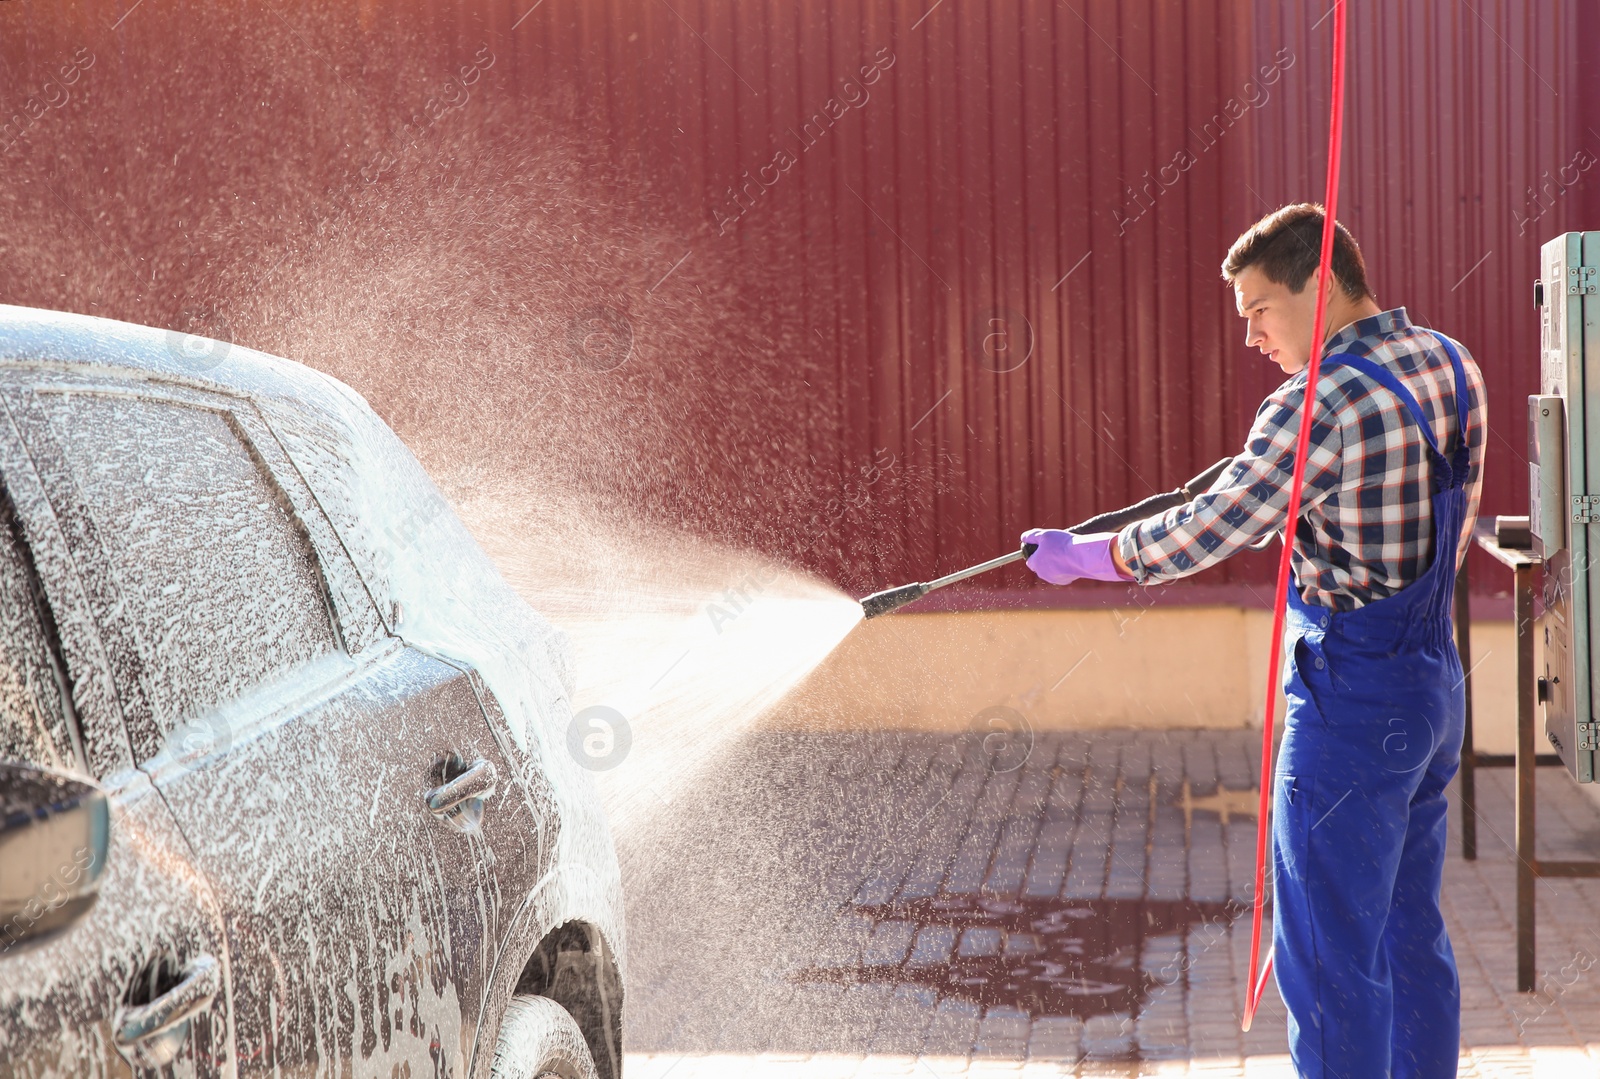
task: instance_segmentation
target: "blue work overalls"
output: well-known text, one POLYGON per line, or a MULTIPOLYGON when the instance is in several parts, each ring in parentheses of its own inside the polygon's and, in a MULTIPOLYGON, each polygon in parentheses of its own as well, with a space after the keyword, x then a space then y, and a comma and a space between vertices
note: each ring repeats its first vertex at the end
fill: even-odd
POLYGON ((1273 794, 1274 907, 1273 942, 1277 983, 1287 1007, 1291 1057, 1305 1079, 1452 1079, 1457 1075, 1460 1011, 1459 980, 1439 901, 1447 840, 1445 787, 1458 769, 1465 709, 1462 670, 1453 637, 1452 606, 1457 547, 1466 511, 1468 387, 1458 350, 1439 337, 1452 362, 1459 445, 1447 460, 1417 400, 1394 374, 1370 360, 1345 354, 1324 358, 1356 369, 1398 396, 1426 437, 1432 469, 1433 556, 1427 572, 1393 595, 1341 613, 1305 603, 1291 588, 1285 642, 1289 657, 1284 683, 1288 705, 1273 794))

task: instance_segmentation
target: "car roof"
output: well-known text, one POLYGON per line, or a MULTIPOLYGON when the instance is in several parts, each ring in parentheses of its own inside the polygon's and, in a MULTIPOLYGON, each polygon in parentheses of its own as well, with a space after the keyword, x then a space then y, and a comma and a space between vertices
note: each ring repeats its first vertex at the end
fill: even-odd
POLYGON ((117 376, 186 383, 215 391, 295 403, 302 407, 343 412, 353 403, 366 410, 366 400, 339 380, 297 362, 232 343, 102 317, 28 307, 0 304, 0 364, 62 368, 94 368, 117 376))

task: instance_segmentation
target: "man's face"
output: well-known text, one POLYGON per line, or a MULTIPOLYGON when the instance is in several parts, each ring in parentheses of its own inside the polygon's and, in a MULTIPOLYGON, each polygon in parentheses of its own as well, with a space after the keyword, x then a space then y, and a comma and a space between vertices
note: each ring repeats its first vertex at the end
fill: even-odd
POLYGON ((1238 312, 1247 322, 1246 345, 1258 349, 1288 374, 1296 374, 1309 363, 1316 290, 1308 286, 1297 294, 1284 285, 1270 281, 1257 266, 1248 266, 1233 281, 1238 312))

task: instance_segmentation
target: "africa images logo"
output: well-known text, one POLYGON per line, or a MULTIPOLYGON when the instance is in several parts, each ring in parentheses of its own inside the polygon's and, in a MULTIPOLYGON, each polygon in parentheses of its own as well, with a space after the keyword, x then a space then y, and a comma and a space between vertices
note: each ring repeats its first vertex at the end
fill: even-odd
POLYGON ((1122 210, 1113 210, 1120 236, 1125 234, 1130 226, 1153 209, 1157 198, 1180 182, 1183 175, 1199 161, 1200 156, 1214 147, 1222 137, 1250 112, 1267 104, 1271 96, 1266 87, 1278 83, 1284 70, 1292 67, 1297 59, 1288 47, 1280 47, 1274 55, 1275 63, 1259 68, 1259 81, 1247 81, 1238 96, 1227 98, 1219 111, 1203 124, 1197 135, 1200 144, 1197 152, 1192 152, 1186 147, 1179 149, 1168 162, 1159 166, 1153 176, 1150 170, 1144 170, 1139 187, 1129 186, 1126 190, 1129 200, 1122 210))
POLYGON ((774 151, 769 161, 756 169, 753 178, 749 170, 745 170, 736 184, 727 189, 727 208, 713 207, 712 214, 719 235, 724 234, 755 206, 767 189, 776 185, 786 173, 840 121, 852 110, 864 107, 872 96, 867 87, 879 82, 884 72, 893 67, 896 58, 888 46, 877 49, 872 63, 859 66, 857 75, 843 78, 836 95, 831 96, 802 122, 799 131, 790 130, 798 142, 797 152, 781 147, 774 151))

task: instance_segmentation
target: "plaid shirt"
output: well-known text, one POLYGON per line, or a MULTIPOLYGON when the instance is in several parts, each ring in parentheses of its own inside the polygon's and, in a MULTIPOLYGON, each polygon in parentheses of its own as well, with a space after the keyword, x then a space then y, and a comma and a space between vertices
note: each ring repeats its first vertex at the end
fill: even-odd
MULTIPOLYGON (((1305 602, 1348 611, 1395 593, 1422 575, 1432 560, 1431 468, 1425 437, 1398 396, 1347 365, 1333 363, 1321 368, 1299 520, 1291 558, 1296 583, 1305 602)), ((1183 578, 1249 547, 1264 547, 1284 526, 1306 371, 1286 380, 1260 407, 1243 451, 1209 490, 1189 503, 1123 529, 1118 535, 1119 551, 1140 584, 1183 578)), ((1403 306, 1351 322, 1326 342, 1322 355, 1346 353, 1367 358, 1397 374, 1428 416, 1442 450, 1448 455, 1458 437, 1450 359, 1431 333, 1410 323, 1403 306)), ((1482 376, 1470 354, 1458 344, 1468 385, 1468 504, 1457 560, 1465 555, 1479 504, 1486 423, 1482 376)))

